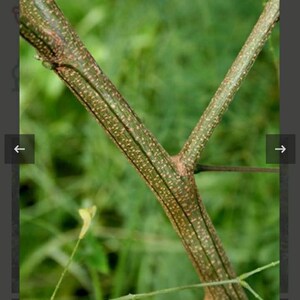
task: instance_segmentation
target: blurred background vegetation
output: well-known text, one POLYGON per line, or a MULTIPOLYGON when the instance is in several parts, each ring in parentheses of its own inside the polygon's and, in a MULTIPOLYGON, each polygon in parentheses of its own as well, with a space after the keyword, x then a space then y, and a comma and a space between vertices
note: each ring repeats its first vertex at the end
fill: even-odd
MULTIPOLYGON (((55 75, 34 58, 35 50, 21 39, 20 46, 21 80, 21 132, 36 134, 36 160, 34 165, 21 166, 20 196, 21 216, 21 250, 20 257, 21 299, 49 299, 61 272, 75 243, 81 223, 77 211, 82 206, 96 204, 98 212, 88 236, 83 240, 73 263, 57 295, 57 299, 106 299, 130 293, 145 292, 198 282, 198 278, 177 236, 156 199, 139 176, 94 120, 55 75)), ((57 2, 103 70, 115 84, 133 108, 170 154, 177 154, 219 85, 256 21, 263 7, 262 0, 227 1, 181 0, 91 0, 71 1, 59 0, 57 2)), ((279 259, 279 179, 277 174, 249 174, 203 173, 196 176, 201 195, 238 275, 279 259)), ((202 164, 265 166, 265 133, 279 133, 278 43, 279 35, 278 25, 209 143, 202 156, 202 164)), ((275 268, 252 277, 249 282, 264 299, 278 299, 279 269, 275 268)), ((202 298, 202 290, 190 290, 170 295, 158 296, 152 299, 180 299, 193 300, 202 298)))

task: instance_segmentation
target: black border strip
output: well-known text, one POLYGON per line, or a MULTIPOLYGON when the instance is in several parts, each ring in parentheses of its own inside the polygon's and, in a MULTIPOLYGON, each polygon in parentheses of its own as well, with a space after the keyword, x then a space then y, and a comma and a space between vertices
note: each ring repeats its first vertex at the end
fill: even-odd
POLYGON ((281 197, 281 249, 287 252, 281 252, 281 266, 280 270, 281 274, 281 295, 285 299, 299 299, 299 279, 300 259, 299 255, 300 251, 299 235, 300 221, 299 214, 300 210, 299 203, 299 170, 297 155, 300 148, 299 142, 300 138, 299 131, 299 113, 300 109, 297 108, 299 101, 299 88, 300 84, 299 79, 300 62, 299 55, 300 51, 299 34, 299 25, 300 21, 299 16, 299 1, 295 0, 287 1, 281 1, 280 34, 280 42, 281 46, 280 57, 280 86, 281 90, 280 95, 280 128, 282 134, 295 134, 296 138, 296 164, 290 164, 287 169, 285 166, 284 177, 286 177, 282 183, 281 188, 282 194, 286 190, 289 198, 281 197), (288 186, 283 183, 288 181, 288 186), (283 249, 284 244, 287 248, 283 249))
POLYGON ((1 93, 0 110, 0 157, 1 189, 0 230, 0 239, 1 243, 0 250, 0 272, 1 276, 0 281, 0 299, 19 299, 19 265, 18 261, 19 251, 19 239, 18 235, 19 227, 19 219, 18 200, 19 165, 13 165, 5 164, 4 157, 5 148, 4 141, 5 134, 19 134, 19 27, 18 22, 19 12, 18 1, 14 0, 12 1, 2 1, 0 12, 0 35, 2 40, 0 58, 1 93))

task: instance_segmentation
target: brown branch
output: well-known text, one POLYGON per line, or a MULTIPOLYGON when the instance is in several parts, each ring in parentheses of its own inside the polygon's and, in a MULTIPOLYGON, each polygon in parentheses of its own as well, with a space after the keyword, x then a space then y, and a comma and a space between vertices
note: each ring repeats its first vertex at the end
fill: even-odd
POLYGON ((263 47, 279 17, 279 0, 269 0, 266 5, 259 19, 241 50, 225 77, 202 116, 183 147, 179 155, 181 160, 188 169, 194 169, 197 163, 200 159, 201 154, 214 129, 220 122, 223 115, 232 101, 241 84, 247 75, 263 47))
MULTIPOLYGON (((193 264, 200 278, 205 282, 228 280, 236 277, 236 276, 199 195, 194 180, 193 170, 182 163, 179 156, 171 158, 151 133, 142 123, 116 88, 105 75, 82 43, 79 38, 53 0, 20 0, 20 33, 31 45, 37 49, 40 59, 52 69, 65 83, 85 107, 99 123, 136 169, 154 193, 158 199, 180 237, 193 264)), ((207 287, 206 294, 206 299, 247 299, 242 287, 238 284, 230 284, 225 286, 207 287)))

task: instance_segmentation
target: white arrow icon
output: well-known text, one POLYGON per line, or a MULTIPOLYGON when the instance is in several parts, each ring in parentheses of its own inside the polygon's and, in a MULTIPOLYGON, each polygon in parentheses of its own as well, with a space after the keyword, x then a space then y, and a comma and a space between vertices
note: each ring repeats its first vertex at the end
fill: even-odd
POLYGON ((281 151, 281 153, 284 153, 286 149, 282 144, 280 148, 275 148, 276 151, 281 151))
POLYGON ((25 149, 26 148, 21 148, 18 144, 14 149, 15 152, 18 153, 20 152, 18 151, 24 151, 25 149))

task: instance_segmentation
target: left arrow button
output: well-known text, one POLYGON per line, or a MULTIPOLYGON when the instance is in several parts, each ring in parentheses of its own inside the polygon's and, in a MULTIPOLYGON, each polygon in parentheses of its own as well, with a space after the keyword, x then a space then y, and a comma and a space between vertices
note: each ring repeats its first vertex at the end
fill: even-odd
POLYGON ((33 134, 6 134, 5 137, 5 163, 10 164, 33 164, 34 162, 35 151, 34 150, 34 145, 35 143, 33 134))

